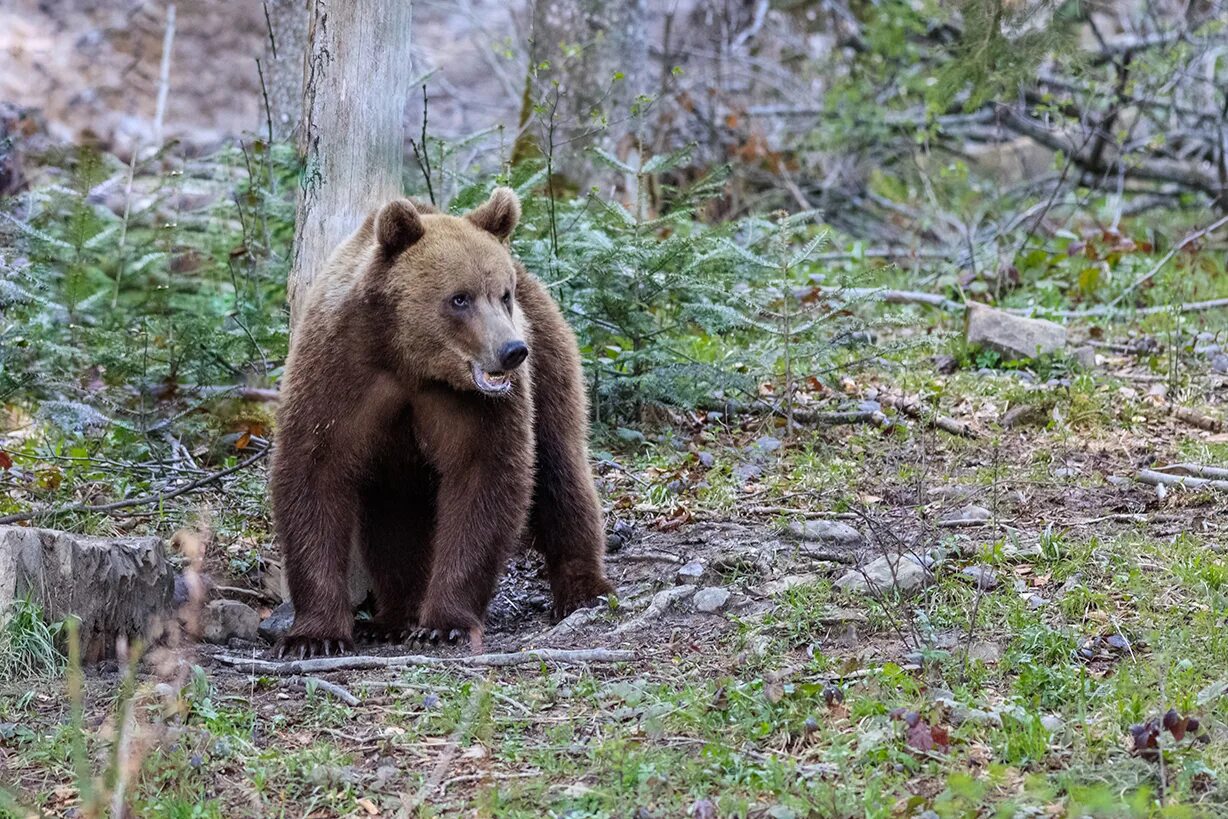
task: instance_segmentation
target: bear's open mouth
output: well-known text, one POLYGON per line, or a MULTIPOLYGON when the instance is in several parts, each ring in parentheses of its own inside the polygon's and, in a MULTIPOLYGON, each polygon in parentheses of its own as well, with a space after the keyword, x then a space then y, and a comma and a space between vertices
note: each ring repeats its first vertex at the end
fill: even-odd
POLYGON ((502 394, 510 391, 512 385, 511 374, 507 372, 486 372, 475 362, 471 364, 474 383, 481 392, 488 394, 502 394))

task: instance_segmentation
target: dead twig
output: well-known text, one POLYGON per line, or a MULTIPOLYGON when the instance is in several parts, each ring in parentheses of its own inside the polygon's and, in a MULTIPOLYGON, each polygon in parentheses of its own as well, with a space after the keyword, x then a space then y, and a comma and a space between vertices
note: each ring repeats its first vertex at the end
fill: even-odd
POLYGON ((1203 478, 1184 475, 1173 475, 1147 469, 1138 471, 1137 480, 1143 483, 1154 486, 1177 487, 1192 489, 1211 489, 1219 491, 1228 491, 1228 480, 1203 478))
POLYGON ((1179 463, 1160 467, 1155 467, 1154 471, 1172 475, 1182 475, 1205 479, 1214 479, 1221 480, 1228 479, 1228 468, 1214 467, 1191 463, 1179 463))
POLYGON ((459 749, 460 743, 471 727, 475 718, 486 686, 475 683, 468 702, 460 720, 450 737, 441 757, 429 776, 411 800, 402 799, 407 815, 415 815, 418 808, 426 802, 439 786, 459 749))
POLYGON ((282 676, 293 676, 316 672, 397 668, 417 666, 457 667, 509 667, 538 663, 566 664, 628 662, 636 658, 636 653, 631 651, 597 648, 593 649, 535 649, 517 652, 448 657, 423 655, 379 656, 360 655, 279 662, 222 654, 214 655, 213 659, 221 664, 234 667, 251 674, 270 674, 282 676))
POLYGON ((1214 433, 1223 431, 1226 423, 1221 419, 1198 411, 1191 408, 1173 405, 1173 416, 1179 420, 1203 430, 1214 433))
POLYGON ((299 687, 305 690, 319 689, 335 697, 347 705, 352 707, 360 704, 358 698, 342 686, 316 677, 306 677, 294 676, 286 679, 283 685, 299 687))
POLYGON ((107 514, 122 509, 166 501, 207 485, 247 468, 266 457, 271 451, 271 447, 255 454, 234 466, 212 473, 175 489, 110 503, 97 505, 78 503, 8 515, 0 518, 0 525, 36 519, 68 513, 94 513, 107 514))
POLYGON ((977 434, 970 424, 962 422, 950 417, 936 414, 928 415, 921 404, 914 399, 900 398, 889 396, 880 396, 876 399, 882 404, 896 409, 909 417, 929 423, 936 428, 957 436, 971 438, 977 438, 977 434))

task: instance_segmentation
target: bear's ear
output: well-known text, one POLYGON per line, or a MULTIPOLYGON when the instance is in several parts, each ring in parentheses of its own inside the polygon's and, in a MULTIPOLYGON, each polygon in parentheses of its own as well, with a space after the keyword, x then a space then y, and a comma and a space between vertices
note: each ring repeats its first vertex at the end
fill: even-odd
POLYGON ((489 232, 501 240, 508 240, 520 219, 521 207, 517 195, 511 188, 497 187, 492 192, 488 200, 465 217, 475 225, 489 232))
POLYGON ((404 251, 420 239, 425 232, 419 213, 408 199, 396 199, 383 206, 376 217, 375 226, 375 236, 382 250, 391 257, 404 251))

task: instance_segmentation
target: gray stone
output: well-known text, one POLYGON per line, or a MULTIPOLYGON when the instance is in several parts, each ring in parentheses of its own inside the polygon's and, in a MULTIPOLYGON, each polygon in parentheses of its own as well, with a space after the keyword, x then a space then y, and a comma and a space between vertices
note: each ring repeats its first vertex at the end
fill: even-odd
POLYGON ((1222 346, 1216 343, 1211 343, 1207 344, 1199 344, 1194 347, 1194 352, 1196 355, 1207 356, 1212 356, 1222 352, 1222 346))
POLYGON ((719 587, 709 587, 700 590, 694 595, 693 602, 697 611, 704 613, 715 613, 722 610, 730 598, 730 593, 727 589, 719 587))
POLYGON ((745 463, 734 467, 732 471, 733 477, 740 483, 746 483, 756 479, 762 476, 763 470, 762 466, 751 463, 745 463))
POLYGON ((258 636, 270 643, 274 643, 287 633, 294 620, 294 609, 292 603, 288 600, 277 606, 258 626, 258 636))
POLYGON ((755 591, 766 596, 774 596, 788 591, 794 588, 816 582, 821 577, 813 572, 804 574, 789 575, 764 583, 755 591))
POLYGON ((1054 595, 1056 599, 1060 600, 1073 591, 1081 586, 1083 577, 1082 572, 1076 572, 1067 579, 1057 591, 1054 595))
POLYGON ((974 505, 969 505, 943 516, 943 522, 964 521, 989 521, 992 517, 990 510, 974 505))
POLYGON ((992 665, 997 663, 1001 657, 1001 648, 997 643, 989 641, 975 641, 968 647, 968 655, 970 659, 979 660, 984 663, 992 665))
POLYGON ((1212 370, 1218 373, 1228 373, 1228 354, 1220 353, 1213 356, 1211 359, 1210 365, 1212 370))
POLYGON ((965 321, 965 339, 969 345, 996 351, 1007 360, 1031 359, 1041 354, 1051 354, 1066 347, 1066 329, 1061 325, 1045 320, 1020 317, 974 302, 969 304, 965 321))
POLYGON ((847 593, 854 594, 889 594, 894 591, 904 596, 908 596, 918 591, 930 582, 931 578, 930 572, 917 561, 909 556, 888 556, 884 555, 862 568, 850 570, 835 582, 836 587, 847 593))
POLYGON ((1085 369, 1095 369, 1097 362, 1095 348, 1090 345, 1083 345, 1073 350, 1071 356, 1079 366, 1085 369))
POLYGON ((1043 596, 1033 593, 1027 597, 1026 604, 1030 610, 1035 610, 1049 605, 1049 600, 1043 596))
POLYGON ((675 577, 679 583, 697 583, 700 578, 704 575, 706 569, 705 564, 701 561, 691 561, 679 568, 675 577))
POLYGON ((99 538, 37 528, 0 526, 0 620, 15 599, 29 599, 39 606, 49 623, 73 616, 80 620, 82 656, 88 663, 114 655, 116 638, 140 639, 148 644, 160 637, 173 617, 174 572, 167 559, 163 540, 153 537, 99 538))
POLYGON ((961 572, 961 575, 969 579, 979 587, 982 591, 990 591, 998 587, 1000 583, 994 571, 990 566, 978 565, 964 568, 961 572))
POLYGON ((847 548, 857 548, 865 545, 865 538, 858 530, 844 522, 827 520, 808 520, 790 524, 787 531, 795 539, 804 543, 847 548))
POLYGON ((1062 732, 1065 728, 1065 723, 1059 716, 1051 714, 1042 717, 1040 721, 1042 726, 1052 734, 1057 734, 1062 732))
POLYGON ((247 641, 257 640, 260 619, 257 613, 249 606, 241 602, 227 599, 219 599, 208 602, 203 617, 202 639, 206 642, 225 645, 232 637, 247 641))

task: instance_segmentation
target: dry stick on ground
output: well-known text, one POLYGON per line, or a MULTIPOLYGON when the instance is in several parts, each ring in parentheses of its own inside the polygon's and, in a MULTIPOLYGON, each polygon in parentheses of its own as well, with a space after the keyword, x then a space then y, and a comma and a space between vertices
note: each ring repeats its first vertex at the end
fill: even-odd
POLYGON ((417 666, 454 667, 508 667, 538 663, 557 663, 562 664, 628 662, 636 658, 635 651, 596 648, 575 650, 563 649, 535 649, 518 652, 449 657, 421 655, 379 656, 360 655, 278 662, 221 654, 212 656, 215 661, 237 668, 250 674, 269 674, 289 676, 340 670, 361 670, 417 666))
POLYGON ((1160 467, 1155 467, 1154 471, 1172 475, 1183 475, 1205 479, 1228 479, 1228 468, 1214 467, 1191 463, 1179 463, 1160 467))
POLYGON ((916 400, 886 396, 880 396, 876 399, 882 404, 897 409, 906 415, 915 419, 924 421, 941 430, 960 437, 974 438, 979 437, 970 424, 956 420, 950 417, 936 414, 930 415, 925 412, 923 406, 916 400))
POLYGON ((1175 418, 1186 423, 1209 432, 1221 432, 1226 425, 1223 420, 1187 407, 1172 405, 1172 411, 1175 418))
MULTIPOLYGON (((340 685, 315 677, 306 677, 294 676, 286 679, 283 684, 287 686, 294 686, 309 690, 313 687, 317 688, 330 694, 349 706, 356 706, 361 703, 356 696, 340 685)), ((251 681, 257 681, 254 676, 251 681)))
POLYGON ((447 770, 458 752, 460 743, 464 736, 470 729, 476 716, 485 686, 475 683, 471 695, 460 720, 449 739, 442 756, 430 775, 420 788, 411 801, 403 799, 403 804, 407 815, 414 815, 419 807, 425 803, 440 785, 447 770))
POLYGON ((202 487, 247 468, 267 456, 272 448, 257 453, 232 467, 210 474, 183 486, 170 490, 106 504, 94 505, 79 503, 58 507, 41 509, 0 517, 0 525, 30 520, 67 513, 98 513, 107 514, 121 509, 165 501, 202 487))
POLYGON ((1154 486, 1179 487, 1193 489, 1211 489, 1221 491, 1228 491, 1228 480, 1216 479, 1210 479, 1180 475, 1173 475, 1151 470, 1140 470, 1137 477, 1140 482, 1154 486))

